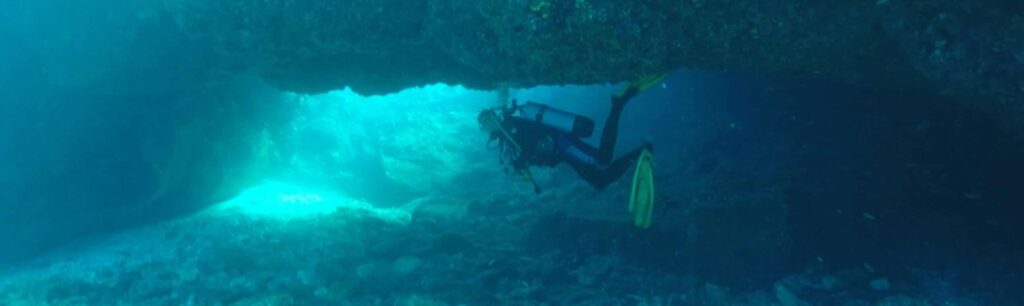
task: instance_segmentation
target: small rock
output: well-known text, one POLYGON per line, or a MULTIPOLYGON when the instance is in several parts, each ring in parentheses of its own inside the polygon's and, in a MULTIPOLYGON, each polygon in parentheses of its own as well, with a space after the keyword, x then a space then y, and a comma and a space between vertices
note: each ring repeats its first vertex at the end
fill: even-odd
POLYGON ((891 285, 888 279, 884 278, 877 278, 875 279, 874 279, 869 282, 869 286, 873 289, 877 291, 886 291, 890 289, 891 285))
POLYGON ((571 275, 575 275, 578 282, 582 285, 587 286, 591 285, 602 276, 608 273, 617 262, 616 258, 609 256, 592 256, 587 258, 586 263, 578 269, 570 272, 571 275))
POLYGON ((869 302, 864 300, 858 299, 852 299, 854 300, 849 300, 842 303, 842 306, 870 306, 873 304, 869 302))
POLYGON ((810 306, 809 303, 801 299, 795 294, 779 282, 774 285, 774 289, 776 297, 783 306, 810 306))
POLYGON ((876 271, 874 267, 871 265, 867 263, 864 263, 863 266, 866 271, 870 273, 874 273, 876 271))
POLYGON ((713 301, 726 301, 727 297, 727 293, 725 289, 719 286, 712 283, 706 283, 704 287, 704 293, 708 300, 713 301))
POLYGON ((405 274, 410 273, 414 271, 421 265, 422 261, 418 257, 414 256, 407 256, 397 259, 393 265, 394 271, 400 274, 405 274))
POLYGON ((963 197, 969 200, 978 200, 982 199, 982 196, 974 193, 963 193, 963 197))
POLYGON ((356 275, 360 278, 369 278, 375 276, 380 272, 381 268, 379 264, 375 262, 369 262, 367 263, 363 263, 356 267, 356 275))
POLYGON ((296 272, 296 278, 304 285, 309 285, 313 284, 316 280, 315 278, 315 274, 312 270, 308 270, 304 269, 305 270, 300 270, 296 272))
POLYGON ((927 306, 931 304, 925 300, 916 298, 912 298, 907 296, 901 295, 896 295, 884 299, 877 302, 875 306, 927 306))
POLYGON ((282 294, 276 294, 272 295, 265 295, 250 297, 243 299, 230 305, 236 305, 240 306, 244 305, 251 306, 288 306, 295 305, 294 298, 288 295, 282 294))
POLYGON ((831 275, 827 275, 822 277, 821 282, 823 288, 829 291, 835 290, 839 283, 839 279, 836 277, 831 275))
POLYGON ((189 268, 184 268, 176 270, 178 279, 181 283, 191 283, 197 280, 200 274, 200 272, 197 268, 193 267, 187 267, 189 268))
POLYGON ((804 276, 798 275, 794 275, 785 278, 779 281, 778 283, 784 286, 791 291, 802 291, 807 288, 814 287, 814 282, 804 276))
POLYGON ((331 291, 322 286, 319 286, 314 292, 314 296, 320 299, 331 299, 332 297, 331 291))

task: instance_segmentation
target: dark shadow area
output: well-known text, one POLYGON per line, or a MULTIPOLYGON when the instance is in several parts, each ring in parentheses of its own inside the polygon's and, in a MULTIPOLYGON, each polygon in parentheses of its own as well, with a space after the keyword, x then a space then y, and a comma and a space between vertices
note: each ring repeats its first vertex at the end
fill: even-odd
POLYGON ((966 108, 963 103, 936 95, 863 91, 826 84, 812 84, 797 87, 799 103, 793 108, 795 116, 808 119, 780 127, 804 147, 795 181, 788 193, 791 200, 795 260, 809 261, 820 256, 829 267, 870 265, 894 275, 910 278, 913 269, 950 269, 959 271, 958 284, 970 290, 1015 290, 1021 283, 1019 272, 1024 270, 1024 262, 1020 261, 1024 243, 1016 234, 1024 229, 1018 221, 1024 216, 1024 193, 1019 187, 1024 171, 1024 146, 1014 141, 1013 135, 985 114, 966 108))
MULTIPOLYGON (((716 81, 728 86, 721 97, 708 96, 706 103, 714 103, 708 121, 725 112, 738 129, 694 144, 700 153, 684 155, 694 160, 698 174, 728 163, 751 180, 730 181, 721 175, 715 179, 727 183, 722 192, 737 194, 751 193, 766 184, 781 189, 785 205, 774 207, 786 210, 785 222, 791 243, 780 264, 792 273, 810 267, 833 271, 867 266, 895 279, 919 280, 918 270, 956 271, 955 286, 964 290, 1011 296, 1022 284, 1024 241, 1016 234, 1024 230, 1019 221, 1024 215, 1024 192, 1019 187, 1024 171, 1024 145, 1014 140, 1015 135, 987 114, 971 109, 963 102, 918 88, 866 89, 817 80, 729 76, 716 81)), ((749 204, 719 221, 743 227, 751 224, 742 216, 763 215, 767 212, 749 204)), ((721 280, 729 284, 741 284, 760 271, 750 270, 721 280)), ((757 244, 759 239, 721 240, 732 244, 757 244)), ((701 255, 722 258, 722 253, 701 255)))
MULTIPOLYGON (((616 254, 633 263, 679 274, 694 273, 703 280, 735 288, 757 289, 789 275, 805 273, 853 273, 866 284, 873 277, 887 277, 905 286, 899 290, 953 290, 925 288, 930 280, 920 271, 953 271, 949 281, 959 290, 1011 297, 1022 281, 1024 242, 1015 234, 1024 230, 1018 220, 1024 216, 1024 193, 1018 188, 1024 172, 1024 149, 1011 132, 985 114, 966 107, 965 103, 917 88, 879 90, 853 87, 824 80, 766 78, 753 75, 689 72, 669 78, 664 89, 653 90, 626 110, 621 145, 653 138, 657 150, 660 216, 655 229, 639 233, 626 224, 553 215, 539 220, 526 244, 540 254, 554 250, 576 254, 616 254)), ((821 294, 820 302, 838 302, 836 292, 808 292, 809 299, 821 294)), ((849 288, 868 296, 879 294, 869 288, 849 288)))

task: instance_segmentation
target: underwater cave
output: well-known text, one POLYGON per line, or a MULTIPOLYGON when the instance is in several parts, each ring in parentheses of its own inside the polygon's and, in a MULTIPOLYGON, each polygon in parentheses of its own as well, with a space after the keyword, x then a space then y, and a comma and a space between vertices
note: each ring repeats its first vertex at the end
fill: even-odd
MULTIPOLYGON (((0 304, 21 305, 308 305, 694 305, 1010 305, 1023 303, 1024 242, 1021 238, 1024 196, 1024 7, 1016 1, 811 1, 417 0, 283 1, 176 0, 144 2, 12 0, 0 14, 0 191, 0 304), (612 162, 650 144, 651 164, 629 157, 607 184, 593 184, 610 165, 591 168, 590 158, 534 162, 523 171, 517 139, 527 128, 482 131, 483 109, 508 109, 513 101, 543 104, 549 120, 562 113, 594 121, 587 133, 531 145, 561 154, 600 152, 609 121, 618 129, 612 162), (646 223, 630 213, 640 180, 650 181, 653 199, 646 223)), ((544 125, 542 114, 515 118, 544 125)))

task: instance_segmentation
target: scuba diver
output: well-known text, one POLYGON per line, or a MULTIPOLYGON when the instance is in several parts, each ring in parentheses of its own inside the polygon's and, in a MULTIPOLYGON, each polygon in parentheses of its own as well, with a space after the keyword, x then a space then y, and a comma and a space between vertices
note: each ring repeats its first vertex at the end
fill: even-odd
POLYGON ((647 143, 614 160, 614 148, 617 140, 619 118, 624 107, 634 96, 661 82, 667 74, 646 77, 631 83, 620 92, 612 96, 611 109, 604 126, 598 148, 582 141, 593 134, 594 120, 534 102, 519 105, 514 99, 510 106, 482 110, 477 119, 481 129, 490 135, 488 148, 497 140, 500 163, 509 166, 508 170, 531 182, 537 194, 542 191, 528 169, 532 166, 552 167, 564 162, 572 167, 579 176, 597 190, 602 190, 623 175, 633 165, 637 165, 631 191, 629 209, 637 226, 644 228, 650 227, 653 201, 653 145, 647 143))

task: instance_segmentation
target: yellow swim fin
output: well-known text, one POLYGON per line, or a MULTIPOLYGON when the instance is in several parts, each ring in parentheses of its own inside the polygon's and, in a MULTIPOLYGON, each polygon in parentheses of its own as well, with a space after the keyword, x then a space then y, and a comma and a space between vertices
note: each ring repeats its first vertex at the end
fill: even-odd
POLYGON ((635 226, 646 229, 650 227, 652 221, 654 198, 653 163, 653 155, 647 150, 643 150, 637 161, 635 174, 633 179, 629 205, 629 211, 633 216, 635 226))
POLYGON ((657 74, 644 77, 634 82, 634 83, 638 90, 638 92, 643 92, 656 85, 661 83, 667 76, 667 73, 660 73, 662 74, 657 74))
POLYGON ((661 74, 648 75, 631 82, 618 93, 615 96, 622 97, 628 94, 632 95, 637 94, 643 92, 660 83, 668 76, 668 73, 659 73, 661 74), (631 94, 630 91, 634 91, 631 94))

